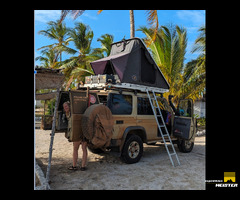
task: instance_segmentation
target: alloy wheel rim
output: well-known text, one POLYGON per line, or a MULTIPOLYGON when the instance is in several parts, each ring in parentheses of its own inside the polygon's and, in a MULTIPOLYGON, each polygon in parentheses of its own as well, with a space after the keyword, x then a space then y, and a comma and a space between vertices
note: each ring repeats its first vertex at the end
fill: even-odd
POLYGON ((134 142, 131 142, 128 149, 128 153, 129 157, 133 159, 137 157, 140 151, 140 147, 138 143, 136 141, 132 141, 134 142))

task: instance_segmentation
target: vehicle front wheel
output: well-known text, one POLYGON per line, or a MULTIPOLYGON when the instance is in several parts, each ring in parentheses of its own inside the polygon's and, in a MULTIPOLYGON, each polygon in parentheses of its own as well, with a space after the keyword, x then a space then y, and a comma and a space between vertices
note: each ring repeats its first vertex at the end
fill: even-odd
POLYGON ((142 156, 143 152, 143 143, 140 137, 136 135, 129 135, 127 138, 123 147, 121 157, 124 162, 128 164, 132 164, 138 162, 142 156))

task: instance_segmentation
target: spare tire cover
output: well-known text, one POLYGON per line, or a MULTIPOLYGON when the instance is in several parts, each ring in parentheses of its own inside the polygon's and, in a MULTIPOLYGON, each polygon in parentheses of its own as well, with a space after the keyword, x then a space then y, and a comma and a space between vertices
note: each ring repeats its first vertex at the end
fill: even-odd
POLYGON ((111 111, 107 106, 100 104, 94 104, 96 105, 92 105, 86 109, 82 117, 82 128, 83 134, 88 141, 88 146, 95 149, 98 148, 104 149, 108 146, 110 145, 110 141, 112 137, 113 131, 113 117, 111 111))

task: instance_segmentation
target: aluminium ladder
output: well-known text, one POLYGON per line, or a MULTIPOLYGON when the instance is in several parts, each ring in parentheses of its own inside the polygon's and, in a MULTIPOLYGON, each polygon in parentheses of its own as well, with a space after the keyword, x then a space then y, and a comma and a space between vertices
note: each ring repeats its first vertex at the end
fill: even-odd
POLYGON ((152 108, 157 124, 158 128, 164 143, 166 149, 173 167, 175 167, 172 157, 175 156, 177 161, 178 165, 180 165, 180 162, 176 152, 174 146, 170 137, 167 129, 158 103, 157 98, 154 91, 152 90, 146 90, 152 108), (167 136, 168 140, 169 140, 170 144, 167 144, 165 138, 163 138, 167 136), (171 146, 173 151, 173 153, 170 153, 169 148, 167 147, 171 146), (165 134, 163 134, 163 132, 162 128, 166 129, 165 130, 165 134), (158 110, 159 114, 155 111, 155 107, 158 110), (153 97, 150 96, 150 92, 152 92, 153 96, 153 97), (159 122, 159 117, 161 122, 160 124, 159 122))

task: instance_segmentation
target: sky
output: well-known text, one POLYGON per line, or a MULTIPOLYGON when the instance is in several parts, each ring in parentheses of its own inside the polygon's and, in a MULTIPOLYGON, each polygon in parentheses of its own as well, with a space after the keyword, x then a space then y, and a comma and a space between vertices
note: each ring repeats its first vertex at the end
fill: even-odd
MULTIPOLYGON (((98 10, 86 10, 82 15, 75 20, 70 15, 65 18, 64 22, 68 28, 73 28, 76 22, 81 22, 85 24, 90 26, 94 34, 91 47, 94 48, 101 48, 101 43, 96 40, 102 35, 107 33, 114 36, 114 42, 121 41, 125 35, 125 39, 130 39, 130 23, 129 10, 104 10, 99 14, 97 14, 98 10)), ((191 52, 194 43, 199 34, 198 30, 201 26, 205 25, 206 19, 205 20, 206 10, 158 10, 157 12, 158 14, 159 26, 169 24, 178 25, 179 27, 183 27, 187 29, 187 39, 188 37, 187 51, 185 57, 186 58, 184 64, 198 57, 198 53, 191 54, 191 52)), ((41 56, 41 50, 36 50, 43 46, 52 44, 56 42, 56 41, 48 39, 48 38, 42 35, 38 34, 38 31, 47 29, 47 22, 51 21, 55 21, 60 18, 61 10, 34 10, 34 27, 35 57, 41 56)), ((146 10, 134 10, 135 30, 135 37, 143 38, 146 36, 142 32, 136 30, 141 26, 145 26, 150 27, 147 21, 147 15, 146 10)), ((63 60, 68 58, 72 56, 72 55, 63 54, 63 60)), ((73 42, 70 42, 69 47, 74 48, 73 42)), ((40 61, 35 61, 35 65, 40 65, 40 61)))

